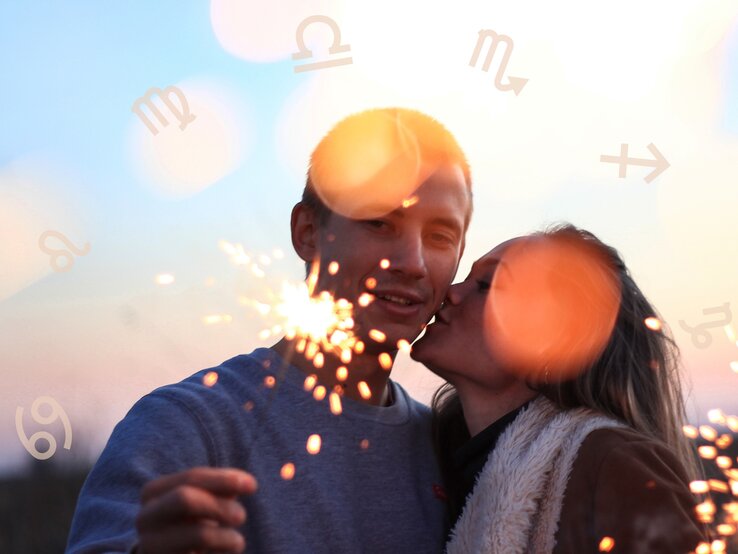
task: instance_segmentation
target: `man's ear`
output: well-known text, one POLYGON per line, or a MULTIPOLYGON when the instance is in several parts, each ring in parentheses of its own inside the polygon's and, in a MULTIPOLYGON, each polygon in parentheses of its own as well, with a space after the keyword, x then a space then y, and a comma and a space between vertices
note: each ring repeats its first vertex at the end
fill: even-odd
POLYGON ((318 242, 320 229, 317 215, 313 209, 299 201, 293 208, 291 214, 291 237, 294 250, 303 261, 307 262, 311 262, 318 256, 318 242))

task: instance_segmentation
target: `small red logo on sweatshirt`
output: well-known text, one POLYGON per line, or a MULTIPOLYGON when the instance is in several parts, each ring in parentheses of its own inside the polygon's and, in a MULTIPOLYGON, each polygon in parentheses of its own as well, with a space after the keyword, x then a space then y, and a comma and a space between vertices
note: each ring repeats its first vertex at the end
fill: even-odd
POLYGON ((447 502, 448 500, 447 494, 444 487, 441 485, 437 484, 433 484, 433 490, 435 497, 444 502, 447 502))

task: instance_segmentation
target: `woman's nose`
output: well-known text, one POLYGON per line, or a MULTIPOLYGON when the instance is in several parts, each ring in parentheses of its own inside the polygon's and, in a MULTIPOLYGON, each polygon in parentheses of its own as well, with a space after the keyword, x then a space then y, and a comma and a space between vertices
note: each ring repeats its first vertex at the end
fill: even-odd
POLYGON ((456 305, 460 303, 463 298, 463 294, 462 283, 458 283, 450 286, 447 292, 445 302, 449 304, 456 305))

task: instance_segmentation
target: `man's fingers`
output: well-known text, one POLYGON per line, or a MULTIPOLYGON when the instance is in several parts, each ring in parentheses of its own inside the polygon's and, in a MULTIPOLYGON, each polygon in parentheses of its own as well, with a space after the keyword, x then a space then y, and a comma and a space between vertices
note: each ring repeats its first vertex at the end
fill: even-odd
POLYGON ((234 499, 217 497, 205 490, 190 485, 182 485, 159 497, 151 500, 143 506, 136 519, 136 527, 140 534, 149 531, 154 531, 177 523, 188 522, 199 519, 210 519, 227 526, 235 526, 240 525, 246 520, 246 513, 243 507, 234 499))
POLYGON ((149 500, 165 493, 181 485, 190 485, 205 489, 219 496, 235 496, 245 494, 252 494, 256 491, 257 485, 255 478, 247 472, 233 468, 221 468, 199 467, 173 474, 163 476, 148 482, 143 488, 141 494, 141 500, 144 504, 149 500))
POLYGON ((239 553, 244 551, 246 542, 243 536, 238 532, 230 528, 203 524, 174 527, 155 533, 149 533, 139 537, 139 549, 142 554, 159 554, 180 553, 184 554, 191 551, 200 552, 216 552, 239 553))

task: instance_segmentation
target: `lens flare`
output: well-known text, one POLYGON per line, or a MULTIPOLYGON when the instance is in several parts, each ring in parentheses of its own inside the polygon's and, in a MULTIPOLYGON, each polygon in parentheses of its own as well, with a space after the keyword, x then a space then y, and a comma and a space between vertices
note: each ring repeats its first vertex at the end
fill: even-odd
POLYGON ((424 180, 425 176, 418 139, 403 120, 407 117, 416 118, 413 114, 402 115, 399 111, 369 110, 348 117, 339 122, 320 142, 313 152, 310 169, 310 177, 320 198, 333 211, 350 218, 367 219, 384 215, 402 206, 403 201, 410 197, 424 180))
MULTIPOLYGON (((582 371, 600 355, 609 339, 619 310, 620 282, 615 269, 597 248, 577 235, 550 235, 515 239, 502 248, 498 259, 486 305, 485 326, 486 337, 491 349, 506 368, 525 377, 550 382, 571 378, 582 371)), ((494 258, 488 258, 490 264, 494 258)))

